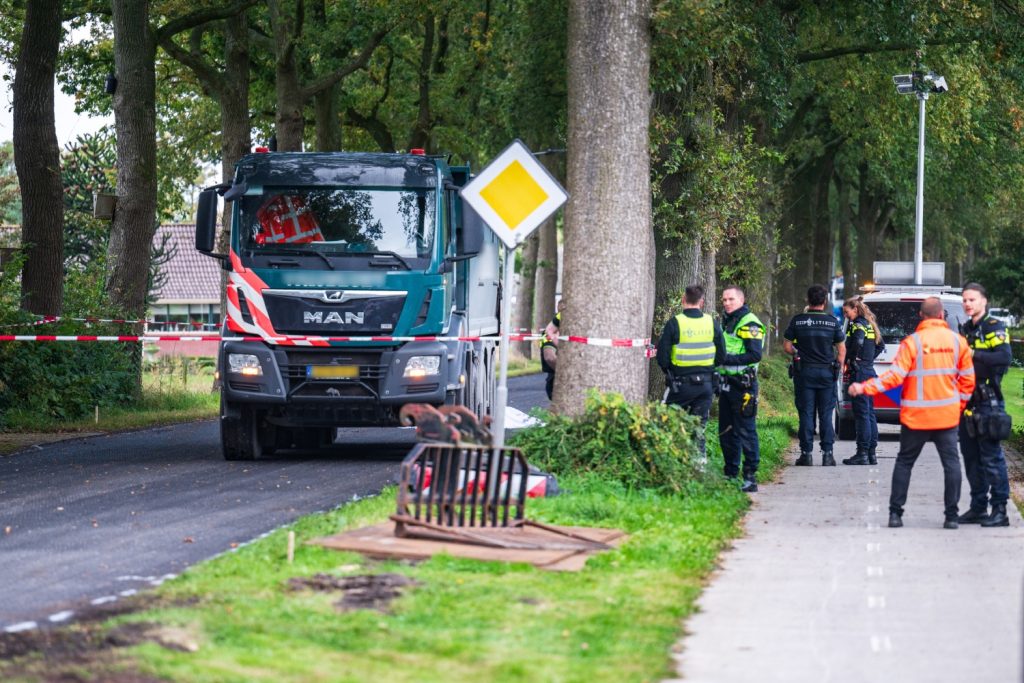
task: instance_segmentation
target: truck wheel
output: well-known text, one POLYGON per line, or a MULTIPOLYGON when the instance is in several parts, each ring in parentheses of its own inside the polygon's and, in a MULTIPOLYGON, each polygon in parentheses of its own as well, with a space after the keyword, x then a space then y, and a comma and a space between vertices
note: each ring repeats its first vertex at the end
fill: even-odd
POLYGON ((257 411, 247 406, 241 405, 232 410, 228 410, 229 405, 222 396, 221 403, 221 436, 223 457, 228 461, 245 460, 251 461, 259 459, 263 454, 263 445, 260 430, 260 421, 257 411), (230 415, 236 413, 237 417, 230 415))
POLYGON ((839 416, 839 413, 837 409, 835 420, 835 431, 837 439, 845 441, 853 441, 856 437, 856 430, 854 422, 852 419, 844 419, 839 416))

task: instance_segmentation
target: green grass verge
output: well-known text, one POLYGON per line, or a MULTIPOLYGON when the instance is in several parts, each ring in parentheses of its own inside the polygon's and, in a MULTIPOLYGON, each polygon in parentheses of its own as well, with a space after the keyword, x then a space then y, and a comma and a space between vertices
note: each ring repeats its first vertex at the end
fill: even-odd
POLYGON ((524 375, 533 374, 541 372, 541 365, 539 360, 526 359, 524 358, 510 357, 507 371, 508 377, 516 377, 524 375))
POLYGON ((1013 422, 1013 433, 1009 441, 1011 446, 1020 453, 1024 453, 1024 368, 1012 367, 1003 379, 1002 386, 1007 412, 1011 415, 1013 422))
POLYGON ((99 420, 94 416, 78 420, 65 421, 49 416, 18 409, 9 410, 6 417, 7 431, 19 433, 106 432, 202 419, 214 418, 219 410, 219 394, 210 392, 211 379, 206 379, 203 390, 172 388, 155 388, 144 386, 142 399, 129 405, 99 408, 99 420))
POLYGON ((128 405, 100 407, 97 415, 75 420, 63 420, 28 410, 15 408, 8 411, 5 416, 6 427, 0 435, 0 455, 10 454, 33 444, 59 440, 68 436, 128 430, 214 418, 219 412, 219 394, 211 391, 213 380, 212 374, 193 372, 189 374, 147 372, 143 374, 142 399, 128 405))
MULTIPOLYGON (((709 474, 675 496, 630 490, 596 477, 568 477, 559 482, 568 492, 558 498, 530 500, 529 517, 548 523, 623 528, 631 537, 621 548, 595 556, 580 573, 547 572, 524 565, 479 562, 440 556, 418 564, 370 561, 360 556, 303 545, 303 541, 384 520, 393 509, 395 490, 321 514, 307 516, 259 541, 194 567, 159 589, 150 608, 97 625, 75 625, 71 629, 123 629, 125 622, 145 622, 186 634, 195 651, 184 651, 149 642, 125 648, 90 663, 92 675, 130 671, 177 681, 205 682, 262 681, 585 681, 589 683, 656 680, 673 675, 669 653, 720 551, 742 530, 739 523, 750 499, 720 477, 721 457, 713 422, 709 427, 709 474), (390 572, 405 574, 420 583, 391 604, 388 613, 365 610, 341 613, 333 605, 339 595, 289 591, 287 579, 322 572, 343 575, 390 572), (287 530, 297 533, 295 564, 285 563, 287 530)), ((777 473, 791 438, 792 418, 767 416, 759 421, 763 481, 777 473)), ((64 666, 42 653, 0 664, 0 679, 57 676, 64 666)), ((80 658, 67 667, 83 665, 80 658)))
MULTIPOLYGON (((286 530, 281 529, 262 541, 198 566, 160 590, 162 606, 123 619, 176 626, 192 634, 200 648, 194 653, 181 652, 151 644, 135 647, 130 664, 149 674, 184 681, 440 681, 463 680, 512 681, 646 681, 672 675, 668 654, 720 550, 739 532, 738 522, 750 499, 716 476, 675 497, 632 491, 595 478, 575 478, 560 482, 572 493, 552 499, 531 501, 531 517, 548 523, 622 528, 632 535, 623 548, 594 557, 582 573, 545 572, 528 566, 468 561, 442 556, 414 566, 398 562, 370 562, 358 555, 299 545, 294 565, 285 564, 286 530), (339 596, 289 591, 286 579, 319 572, 342 574, 396 572, 410 576, 422 584, 393 603, 389 615, 365 610, 340 614, 331 604, 339 596)), ((383 520, 393 509, 394 488, 377 497, 302 519, 290 527, 300 541, 383 520)), ((788 426, 772 420, 761 428, 764 475, 776 471, 789 438, 788 426)))

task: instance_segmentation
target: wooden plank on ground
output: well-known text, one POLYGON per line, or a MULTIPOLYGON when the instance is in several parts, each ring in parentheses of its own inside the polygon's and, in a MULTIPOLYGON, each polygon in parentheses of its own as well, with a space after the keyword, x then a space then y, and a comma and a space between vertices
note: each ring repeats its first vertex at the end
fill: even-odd
MULTIPOLYGON (((580 571, 588 558, 600 551, 590 550, 544 550, 500 548, 448 541, 398 537, 394 535, 394 522, 389 522, 310 540, 310 544, 337 550, 357 552, 371 557, 383 559, 426 559, 442 553, 455 557, 499 562, 528 563, 543 569, 563 571, 580 571)), ((556 527, 588 539, 614 546, 621 544, 627 537, 622 530, 585 527, 556 527)), ((510 539, 524 542, 559 539, 559 535, 534 528, 520 529, 494 529, 488 530, 510 539)))

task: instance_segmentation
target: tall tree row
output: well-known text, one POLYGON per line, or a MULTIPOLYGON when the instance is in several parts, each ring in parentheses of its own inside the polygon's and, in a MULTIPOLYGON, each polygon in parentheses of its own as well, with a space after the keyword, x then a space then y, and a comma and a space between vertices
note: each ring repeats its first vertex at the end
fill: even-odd
MULTIPOLYGON (((926 259, 947 261, 950 279, 964 277, 976 263, 1004 249, 1006 231, 1020 231, 1013 190, 1021 176, 1024 85, 1024 15, 1013 3, 972 0, 900 0, 883 4, 774 0, 753 4, 662 0, 652 6, 628 3, 437 0, 287 0, 80 2, 67 4, 69 19, 91 27, 90 37, 60 46, 60 3, 0 1, 0 48, 17 67, 15 90, 18 172, 38 174, 22 181, 25 242, 33 245, 23 279, 28 309, 59 311, 60 250, 47 245, 61 225, 56 144, 44 139, 51 105, 45 99, 55 53, 60 82, 90 112, 115 114, 118 152, 117 211, 109 238, 109 297, 125 312, 142 312, 147 294, 151 235, 158 219, 180 215, 182 189, 196 183, 200 162, 220 164, 223 178, 252 143, 276 137, 279 149, 402 150, 418 146, 479 167, 518 136, 534 150, 566 150, 543 157, 573 194, 564 216, 566 331, 594 336, 648 337, 676 310, 682 288, 696 281, 713 293, 728 281, 747 286, 753 306, 767 321, 782 320, 799 301, 807 285, 843 272, 848 294, 870 278, 872 260, 907 258, 912 251, 916 144, 916 103, 893 92, 891 75, 909 72, 919 62, 947 76, 952 90, 929 101, 925 215, 926 259), (100 86, 109 71, 119 80, 113 99, 100 86)), ((559 237, 554 221, 541 229, 522 261, 523 289, 516 327, 541 327, 553 313, 559 237)), ((555 403, 572 411, 604 366, 638 379, 630 353, 572 345, 567 347, 564 373, 575 389, 560 388, 555 403)))

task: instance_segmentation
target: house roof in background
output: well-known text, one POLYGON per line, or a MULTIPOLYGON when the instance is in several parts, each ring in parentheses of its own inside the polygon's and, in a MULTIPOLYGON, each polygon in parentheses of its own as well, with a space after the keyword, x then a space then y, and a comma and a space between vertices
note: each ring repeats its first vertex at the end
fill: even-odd
MULTIPOLYGON (((164 235, 168 236, 166 245, 168 249, 174 249, 173 257, 160 267, 166 275, 166 281, 154 294, 154 303, 216 303, 220 301, 221 287, 221 271, 219 261, 201 254, 194 247, 194 224, 166 224, 158 226, 154 237, 154 247, 163 243, 164 235)), ((18 248, 21 242, 21 226, 0 226, 0 248, 18 248)))
POLYGON ((183 302, 220 302, 221 270, 219 261, 201 254, 194 248, 194 224, 166 224, 158 226, 154 238, 154 246, 159 246, 167 235, 166 248, 174 250, 174 256, 160 267, 166 277, 165 283, 154 293, 154 303, 183 302))

